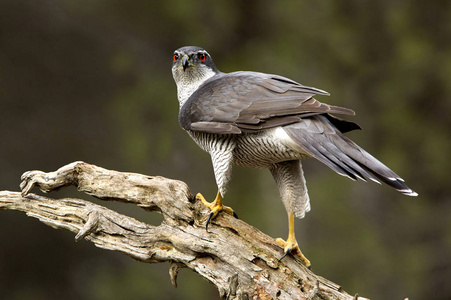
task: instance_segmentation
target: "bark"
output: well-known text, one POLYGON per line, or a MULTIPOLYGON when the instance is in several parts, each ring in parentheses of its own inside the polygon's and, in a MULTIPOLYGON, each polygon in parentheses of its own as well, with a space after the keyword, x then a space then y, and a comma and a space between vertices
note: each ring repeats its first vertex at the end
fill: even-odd
POLYGON ((284 250, 271 238, 243 221, 226 214, 219 214, 212 222, 207 233, 205 229, 205 217, 208 213, 208 209, 195 199, 184 182, 161 177, 113 171, 82 162, 75 162, 62 167, 54 172, 30 171, 23 174, 21 188, 23 192, 0 191, 0 209, 6 209, 23 211, 29 216, 37 218, 42 222, 57 229, 65 229, 76 233, 75 240, 86 239, 101 248, 118 251, 145 263, 171 262, 169 272, 172 283, 175 287, 178 271, 182 268, 189 268, 215 285, 223 299, 365 299, 357 296, 352 296, 343 291, 340 286, 314 274, 292 256, 288 256, 279 262, 284 250), (158 211, 165 217, 159 226, 152 226, 88 201, 77 199, 53 199, 29 193, 35 185, 44 192, 49 192, 72 184, 82 192, 107 201, 111 200, 131 203, 150 211, 158 211))

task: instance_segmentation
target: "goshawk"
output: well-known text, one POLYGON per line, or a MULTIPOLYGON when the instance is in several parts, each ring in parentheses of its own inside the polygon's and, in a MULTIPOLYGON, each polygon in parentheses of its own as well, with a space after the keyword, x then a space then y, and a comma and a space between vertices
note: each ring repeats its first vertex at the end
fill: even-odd
POLYGON ((211 155, 218 192, 215 200, 209 204, 200 193, 196 197, 212 210, 206 224, 222 210, 234 215, 233 209, 222 205, 227 185, 231 177, 232 164, 243 166, 269 169, 277 185, 289 218, 289 234, 286 241, 279 239, 275 240, 285 249, 282 258, 290 252, 300 257, 307 267, 310 263, 300 250, 294 234, 294 216, 301 218, 310 210, 309 198, 301 164, 301 159, 313 157, 325 164, 339 174, 354 179, 366 179, 387 184, 405 195, 416 196, 415 192, 405 185, 403 179, 378 160, 342 134, 360 128, 357 124, 334 117, 330 113, 350 115, 355 115, 353 110, 321 103, 312 97, 316 95, 330 95, 323 90, 302 85, 290 79, 276 75, 244 71, 229 73, 220 72, 216 67, 210 55, 203 48, 188 46, 176 50, 173 55, 172 73, 177 87, 178 100, 180 104, 179 123, 199 146, 211 155))

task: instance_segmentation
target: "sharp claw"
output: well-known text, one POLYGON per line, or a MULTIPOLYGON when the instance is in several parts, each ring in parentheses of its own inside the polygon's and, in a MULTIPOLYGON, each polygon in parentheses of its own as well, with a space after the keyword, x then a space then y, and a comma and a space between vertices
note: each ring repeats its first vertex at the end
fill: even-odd
POLYGON ((233 211, 233 216, 238 219, 239 219, 239 218, 235 211, 233 211))
POLYGON ((212 218, 214 214, 215 213, 211 212, 210 213, 206 222, 206 230, 208 233, 208 226, 210 222, 210 221, 212 218))
POLYGON ((288 248, 283 255, 279 260, 280 261, 291 252, 292 249, 290 248, 288 248))

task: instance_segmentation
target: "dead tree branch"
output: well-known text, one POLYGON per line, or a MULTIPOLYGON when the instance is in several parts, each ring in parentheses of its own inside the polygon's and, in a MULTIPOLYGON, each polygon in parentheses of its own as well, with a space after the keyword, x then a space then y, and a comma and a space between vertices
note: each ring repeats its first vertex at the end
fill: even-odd
POLYGON ((54 172, 28 171, 22 177, 21 192, 0 191, 0 209, 19 210, 56 229, 65 229, 76 233, 75 240, 85 239, 104 249, 115 250, 146 263, 171 262, 169 273, 175 287, 178 270, 188 267, 218 287, 221 298, 230 299, 356 299, 340 289, 341 287, 313 273, 292 257, 287 257, 279 261, 283 251, 272 238, 244 222, 226 214, 220 214, 212 223, 207 233, 204 225, 207 209, 193 197, 186 184, 180 181, 132 173, 124 173, 105 169, 82 162, 74 162, 61 168, 54 172), (107 201, 111 200, 132 203, 150 211, 158 211, 165 217, 159 226, 152 226, 88 201, 77 199, 52 199, 29 193, 34 185, 46 193, 70 185, 74 185, 82 192, 107 201))

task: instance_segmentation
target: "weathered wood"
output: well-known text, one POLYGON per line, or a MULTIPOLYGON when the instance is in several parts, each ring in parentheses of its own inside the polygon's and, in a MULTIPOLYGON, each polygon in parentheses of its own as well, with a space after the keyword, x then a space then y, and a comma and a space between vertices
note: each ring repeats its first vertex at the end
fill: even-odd
POLYGON ((76 233, 75 240, 79 240, 83 238, 94 243, 98 247, 121 252, 143 262, 152 263, 171 261, 169 273, 172 283, 175 287, 178 271, 182 268, 190 268, 215 285, 218 289, 221 298, 230 299, 357 299, 342 290, 340 286, 314 274, 294 258, 289 256, 279 261, 283 251, 273 239, 243 221, 226 214, 221 214, 213 220, 208 233, 205 229, 205 217, 209 211, 199 202, 195 200, 185 183, 175 180, 132 173, 124 173, 105 169, 82 162, 74 162, 61 168, 54 172, 28 171, 22 177, 21 192, 0 191, 0 209, 20 210, 44 223, 57 229, 66 229, 76 233), (104 200, 112 200, 132 203, 150 211, 159 211, 165 217, 159 226, 152 226, 88 201, 77 199, 53 199, 29 193, 35 185, 46 193, 70 185, 75 185, 80 191, 104 200))

